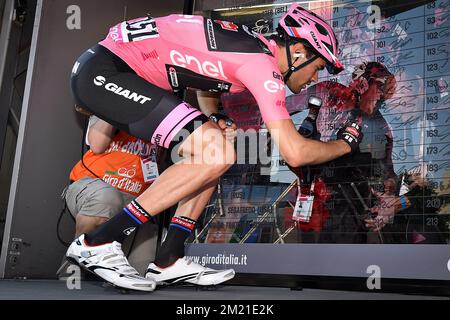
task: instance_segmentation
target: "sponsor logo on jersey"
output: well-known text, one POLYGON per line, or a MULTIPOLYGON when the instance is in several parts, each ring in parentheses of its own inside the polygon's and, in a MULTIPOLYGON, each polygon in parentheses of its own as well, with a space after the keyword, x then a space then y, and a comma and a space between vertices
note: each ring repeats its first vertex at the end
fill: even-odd
POLYGON ((240 27, 232 22, 217 20, 215 20, 213 21, 221 25, 222 29, 230 31, 233 31, 238 32, 238 28, 240 27))
POLYGON ((153 52, 147 53, 142 53, 142 57, 144 61, 148 60, 149 59, 159 59, 159 56, 156 50, 151 51, 153 52))
POLYGON ((279 74, 277 72, 273 72, 273 77, 278 80, 283 81, 283 77, 279 74))
POLYGON ((269 80, 264 83, 264 87, 268 92, 272 93, 276 93, 279 91, 285 90, 284 89, 284 84, 280 83, 277 82, 272 80, 269 80))
POLYGON ((215 50, 217 49, 217 43, 215 37, 214 29, 212 20, 208 19, 207 20, 207 30, 210 47, 215 50))
POLYGON ((153 139, 153 140, 152 144, 159 145, 160 145, 161 139, 162 139, 162 135, 160 134, 156 134, 156 135, 153 139))
POLYGON ((281 107, 286 107, 286 102, 283 100, 279 100, 276 102, 276 106, 281 107))
POLYGON ((322 48, 316 36, 315 37, 315 33, 312 31, 310 31, 310 33, 312 37, 315 42, 318 49, 321 49, 322 48))
POLYGON ((173 64, 180 67, 186 68, 191 67, 194 71, 198 71, 198 73, 212 77, 216 77, 220 76, 227 80, 227 78, 224 73, 223 68, 222 62, 218 61, 216 64, 209 61, 205 61, 201 62, 198 58, 188 55, 184 55, 179 52, 173 49, 170 53, 170 58, 173 64))
POLYGON ((177 15, 183 19, 177 19, 176 22, 179 23, 187 23, 202 24, 203 22, 203 20, 202 19, 198 19, 198 17, 191 15, 177 15))
POLYGON ((177 88, 179 87, 179 83, 177 73, 175 69, 176 68, 170 67, 169 70, 169 75, 172 87, 177 88))
POLYGON ((105 84, 106 80, 107 79, 101 76, 97 76, 94 80, 94 84, 97 86, 103 86, 105 84))
POLYGON ((111 28, 110 27, 109 36, 113 41, 117 42, 122 40, 120 29, 116 26, 111 28))
POLYGON ((222 82, 218 83, 218 90, 221 92, 228 92, 230 89, 230 84, 222 82))
POLYGON ((117 95, 122 96, 125 98, 141 104, 145 104, 147 102, 151 100, 151 98, 145 96, 140 94, 121 87, 114 83, 109 83, 105 84, 106 82, 106 78, 102 76, 97 76, 93 81, 96 86, 100 86, 109 91, 117 95))

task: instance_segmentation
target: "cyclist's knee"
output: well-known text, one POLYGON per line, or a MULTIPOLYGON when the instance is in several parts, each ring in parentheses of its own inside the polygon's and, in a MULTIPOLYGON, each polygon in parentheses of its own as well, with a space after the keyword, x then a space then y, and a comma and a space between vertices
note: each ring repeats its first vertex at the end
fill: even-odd
POLYGON ((236 159, 236 154, 233 145, 228 141, 221 141, 223 142, 216 145, 210 145, 208 150, 206 152, 205 157, 206 157, 205 161, 207 165, 209 173, 209 176, 213 179, 217 178, 221 176, 230 169, 231 166, 235 163, 236 159))
POLYGON ((201 128, 197 129, 194 133, 190 135, 188 139, 181 145, 180 152, 187 161, 193 160, 193 162, 198 164, 215 165, 221 168, 225 167, 228 168, 234 164, 236 156, 233 143, 225 139, 221 130, 216 125, 211 122, 204 124, 201 128))

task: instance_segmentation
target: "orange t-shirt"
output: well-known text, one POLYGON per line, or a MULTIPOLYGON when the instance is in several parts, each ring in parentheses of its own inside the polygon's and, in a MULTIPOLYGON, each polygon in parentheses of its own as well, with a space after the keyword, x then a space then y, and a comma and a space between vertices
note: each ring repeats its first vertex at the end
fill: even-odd
MULTIPOLYGON (((104 181, 119 190, 137 196, 141 194, 152 182, 146 183, 144 177, 142 167, 141 160, 149 159, 151 155, 156 154, 156 149, 151 144, 128 134, 126 132, 120 131, 113 139, 109 147, 104 153, 96 155, 90 150, 85 153, 83 157, 84 164, 95 174, 104 181)), ((88 176, 96 178, 92 173, 87 170, 80 160, 74 167, 70 174, 70 180, 75 181, 88 176)))

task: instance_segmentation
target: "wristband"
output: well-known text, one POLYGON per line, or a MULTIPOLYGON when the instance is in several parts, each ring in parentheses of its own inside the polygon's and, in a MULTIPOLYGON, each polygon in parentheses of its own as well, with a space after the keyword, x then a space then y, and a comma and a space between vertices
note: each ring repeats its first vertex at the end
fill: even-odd
POLYGON ((226 125, 229 127, 231 127, 234 123, 234 121, 232 119, 225 115, 218 113, 212 113, 209 117, 210 120, 216 123, 217 123, 221 120, 224 120, 226 125))

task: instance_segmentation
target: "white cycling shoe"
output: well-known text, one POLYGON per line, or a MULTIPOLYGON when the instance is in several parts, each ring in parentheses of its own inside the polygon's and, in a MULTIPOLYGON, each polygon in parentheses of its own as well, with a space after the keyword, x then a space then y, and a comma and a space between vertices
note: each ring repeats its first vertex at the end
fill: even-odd
POLYGON ((235 276, 235 271, 232 269, 220 270, 216 270, 202 266, 184 257, 185 258, 180 258, 172 265, 166 268, 160 268, 151 262, 147 269, 146 276, 149 279, 154 279, 158 285, 165 285, 187 283, 202 286, 211 286, 220 284, 231 279, 235 276))
POLYGON ((89 246, 85 243, 84 234, 73 241, 66 253, 67 259, 76 263, 82 267, 92 272, 106 281, 118 287, 135 290, 144 291, 153 291, 156 287, 156 282, 150 277, 145 278, 139 275, 138 271, 130 265, 123 252, 120 243, 115 242, 97 246, 89 246))

